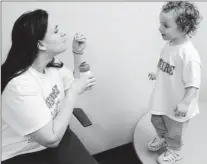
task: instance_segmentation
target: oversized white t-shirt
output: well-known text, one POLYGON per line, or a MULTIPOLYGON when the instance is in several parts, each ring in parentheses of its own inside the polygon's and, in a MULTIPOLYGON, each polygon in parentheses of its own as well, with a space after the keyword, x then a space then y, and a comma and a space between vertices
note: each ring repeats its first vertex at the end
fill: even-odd
POLYGON ((64 66, 61 68, 54 68, 50 67, 45 69, 45 74, 40 73, 31 67, 25 72, 19 76, 12 79, 8 84, 2 94, 2 161, 18 155, 42 150, 47 148, 35 142, 31 137, 26 136, 29 134, 34 132, 38 130, 50 122, 56 115, 59 112, 60 108, 59 108, 65 96, 64 91, 70 88, 71 84, 74 79, 72 72, 64 66))
POLYGON ((171 46, 168 41, 161 52, 160 58, 157 66, 157 70, 155 86, 153 91, 149 105, 150 110, 152 114, 161 115, 165 115, 176 121, 184 122, 193 117, 199 113, 198 101, 199 91, 195 99, 191 103, 188 109, 187 116, 185 117, 175 117, 174 110, 177 104, 180 103, 184 96, 185 92, 185 88, 192 86, 199 89, 201 80, 201 62, 200 57, 198 51, 194 47, 191 41, 189 40, 181 45, 171 46))

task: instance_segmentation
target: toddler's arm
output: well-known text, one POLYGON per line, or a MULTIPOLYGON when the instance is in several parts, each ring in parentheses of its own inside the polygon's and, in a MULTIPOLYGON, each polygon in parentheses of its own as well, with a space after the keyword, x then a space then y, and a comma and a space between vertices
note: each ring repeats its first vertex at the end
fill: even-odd
POLYGON ((184 103, 189 104, 191 103, 193 99, 197 97, 198 88, 194 87, 189 87, 185 89, 185 92, 182 102, 186 102, 184 103))
POLYGON ((189 107, 192 104, 190 103, 196 99, 197 99, 197 95, 200 87, 201 75, 201 66, 199 60, 196 61, 194 60, 188 62, 184 65, 183 70, 183 80, 185 87, 185 93, 181 101, 177 106, 175 109, 175 116, 180 116, 185 117, 187 114, 189 107))
POLYGON ((185 93, 183 98, 181 102, 179 103, 175 109, 175 116, 180 116, 185 117, 188 111, 188 109, 190 105, 193 100, 193 99, 197 98, 198 90, 198 88, 194 87, 189 87, 185 89, 185 93))

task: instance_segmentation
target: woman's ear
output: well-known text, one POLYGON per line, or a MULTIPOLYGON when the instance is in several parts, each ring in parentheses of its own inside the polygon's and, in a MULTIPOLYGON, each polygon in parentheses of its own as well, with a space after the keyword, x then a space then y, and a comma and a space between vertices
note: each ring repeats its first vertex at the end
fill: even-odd
POLYGON ((46 49, 46 48, 42 42, 40 41, 38 41, 37 46, 39 50, 45 51, 46 49))

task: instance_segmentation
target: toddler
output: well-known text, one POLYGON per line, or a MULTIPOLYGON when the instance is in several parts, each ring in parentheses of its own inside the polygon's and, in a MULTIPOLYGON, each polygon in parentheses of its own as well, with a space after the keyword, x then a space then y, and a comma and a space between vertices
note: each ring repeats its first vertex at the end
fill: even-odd
POLYGON ((190 119, 197 115, 199 113, 198 100, 201 76, 201 63, 198 51, 194 47, 190 39, 197 28, 200 18, 199 12, 194 4, 186 1, 168 1, 162 8, 160 15, 160 26, 159 30, 162 38, 167 42, 161 52, 159 61, 157 67, 157 72, 148 74, 151 80, 156 80, 155 87, 152 94, 149 107, 151 111, 151 121, 158 135, 147 144, 147 148, 151 151, 158 151, 161 147, 166 146, 166 151, 157 158, 157 162, 160 164, 173 164, 178 160, 183 158, 182 150, 183 142, 183 133, 190 119))

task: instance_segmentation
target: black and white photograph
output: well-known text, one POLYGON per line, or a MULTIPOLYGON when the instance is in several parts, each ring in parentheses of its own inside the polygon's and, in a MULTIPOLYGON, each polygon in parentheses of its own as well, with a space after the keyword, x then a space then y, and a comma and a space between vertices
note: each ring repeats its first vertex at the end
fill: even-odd
POLYGON ((140 1, 134 2, 125 1, 104 2, 86 1, 68 2, 64 1, 26 2, 1 2, 1 156, 1 164, 207 164, 205 154, 207 131, 205 127, 207 123, 207 48, 206 44, 207 28, 207 2, 179 1, 140 1))

